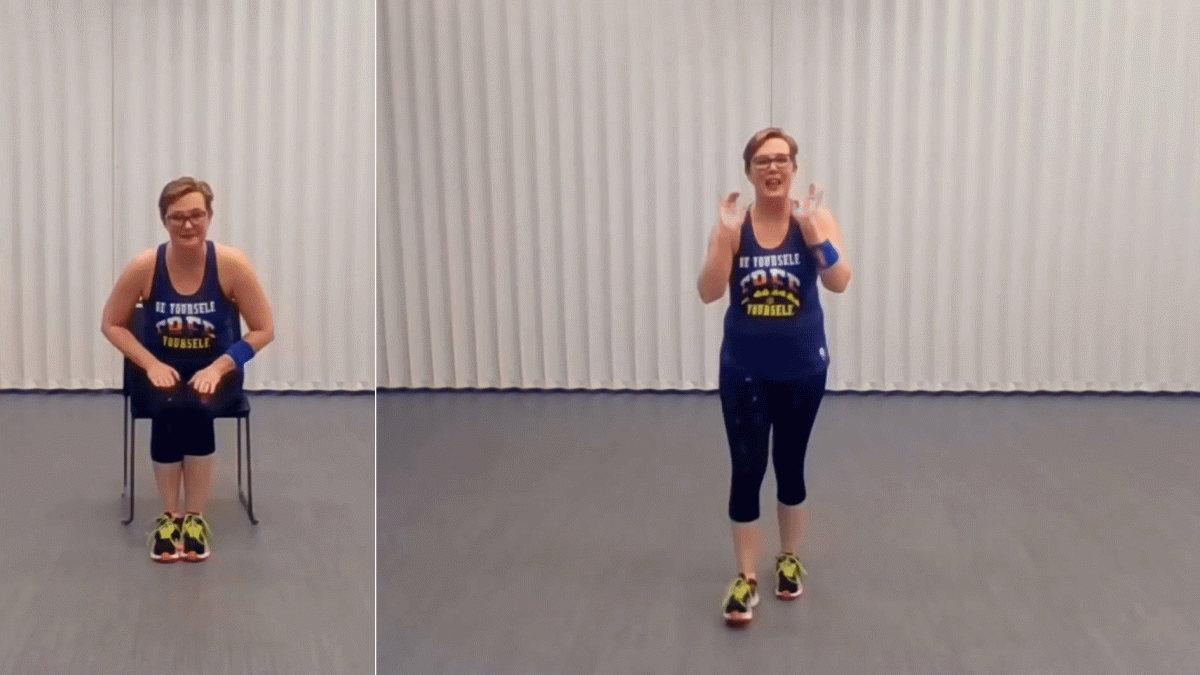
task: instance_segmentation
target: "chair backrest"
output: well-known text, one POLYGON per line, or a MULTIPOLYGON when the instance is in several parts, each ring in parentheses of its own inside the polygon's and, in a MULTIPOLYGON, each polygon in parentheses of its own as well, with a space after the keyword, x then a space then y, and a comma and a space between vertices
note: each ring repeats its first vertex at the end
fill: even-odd
MULTIPOLYGON (((138 341, 141 342, 144 334, 145 316, 145 311, 142 304, 138 303, 135 307, 129 325, 130 330, 138 341)), ((127 396, 132 395, 132 389, 136 376, 136 366, 131 360, 126 357, 123 361, 122 393, 127 396)))

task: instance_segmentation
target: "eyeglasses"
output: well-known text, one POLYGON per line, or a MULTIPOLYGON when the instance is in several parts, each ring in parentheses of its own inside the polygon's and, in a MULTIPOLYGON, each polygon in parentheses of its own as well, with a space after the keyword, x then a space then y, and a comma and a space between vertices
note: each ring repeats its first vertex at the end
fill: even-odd
POLYGON ((206 211, 202 210, 194 210, 188 213, 184 213, 178 212, 167 215, 167 219, 172 225, 181 226, 190 221, 192 224, 201 224, 208 215, 206 211))
POLYGON ((757 169, 766 169, 772 165, 778 166, 780 168, 787 168, 791 163, 791 159, 789 155, 776 155, 774 156, 755 156, 751 161, 753 167, 757 169))

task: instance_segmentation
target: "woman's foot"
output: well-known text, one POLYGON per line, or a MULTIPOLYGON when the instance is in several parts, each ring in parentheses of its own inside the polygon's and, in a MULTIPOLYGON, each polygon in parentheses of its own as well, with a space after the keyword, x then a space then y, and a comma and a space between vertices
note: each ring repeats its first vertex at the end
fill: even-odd
POLYGON ((180 559, 190 562, 200 562, 206 560, 211 554, 211 548, 209 540, 211 535, 210 529, 202 515, 194 513, 185 514, 182 524, 182 546, 180 559))
POLYGON ((155 561, 161 563, 172 563, 179 560, 182 548, 181 533, 182 521, 174 517, 169 513, 164 512, 156 520, 154 529, 150 534, 150 557, 155 561))
POLYGON ((739 574, 730 587, 723 606, 723 616, 727 625, 734 628, 743 628, 749 624, 753 616, 753 607, 759 603, 759 597, 757 591, 757 580, 753 578, 747 579, 744 574, 739 574))
POLYGON ((798 598, 803 593, 802 578, 807 574, 796 556, 790 553, 785 552, 779 554, 776 559, 776 586, 775 593, 778 598, 788 601, 798 598))

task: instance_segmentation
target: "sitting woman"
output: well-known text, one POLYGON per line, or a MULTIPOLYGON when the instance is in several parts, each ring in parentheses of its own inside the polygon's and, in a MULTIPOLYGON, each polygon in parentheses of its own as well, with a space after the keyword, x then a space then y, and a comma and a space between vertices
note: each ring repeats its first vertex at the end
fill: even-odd
POLYGON ((158 562, 203 561, 211 555, 210 530, 203 513, 211 488, 215 447, 214 416, 240 394, 243 365, 274 339, 271 309, 251 263, 241 251, 206 239, 213 214, 213 193, 206 182, 186 177, 168 183, 160 194, 159 211, 169 240, 135 257, 117 281, 103 311, 102 334, 139 369, 139 389, 151 394, 138 403, 148 408, 152 417, 151 454, 157 484, 164 506, 150 538, 150 557, 158 562), (143 304, 145 319, 144 334, 135 336, 128 326, 138 303, 143 304), (239 320, 244 317, 248 330, 240 341, 235 336, 239 320), (185 494, 184 509, 179 508, 181 483, 185 494))

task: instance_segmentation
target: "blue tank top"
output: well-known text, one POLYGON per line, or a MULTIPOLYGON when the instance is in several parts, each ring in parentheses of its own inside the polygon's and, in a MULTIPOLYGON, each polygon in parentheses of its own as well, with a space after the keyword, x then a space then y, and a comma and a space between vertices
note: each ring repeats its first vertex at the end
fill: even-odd
POLYGON ((166 243, 160 245, 157 251, 155 269, 149 298, 144 301, 145 323, 143 344, 160 360, 177 368, 205 367, 222 354, 235 342, 235 322, 240 318, 231 300, 224 295, 219 282, 215 244, 209 240, 207 247, 204 276, 199 289, 192 295, 179 294, 170 280, 166 263, 166 243))
POLYGON ((817 261, 804 242, 798 222, 792 217, 785 239, 777 249, 764 249, 755 239, 749 211, 741 228, 740 241, 730 278, 730 303, 725 316, 721 361, 754 376, 775 380, 798 379, 826 370, 829 364, 823 313, 819 298, 817 261))

